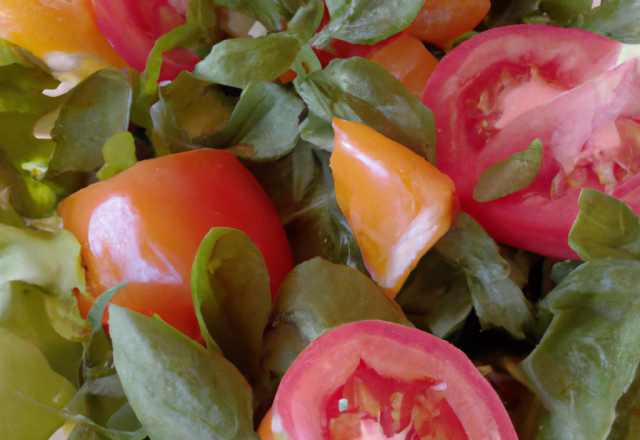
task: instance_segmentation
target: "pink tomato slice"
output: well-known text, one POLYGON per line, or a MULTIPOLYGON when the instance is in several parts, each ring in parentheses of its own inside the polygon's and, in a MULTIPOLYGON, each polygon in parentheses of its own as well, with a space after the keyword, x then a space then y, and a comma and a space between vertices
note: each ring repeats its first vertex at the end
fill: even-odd
POLYGON ((506 411, 495 391, 463 353, 445 341, 417 329, 380 321, 363 321, 342 326, 315 340, 299 355, 283 378, 274 401, 272 427, 275 437, 293 440, 400 439, 445 438, 451 440, 516 440, 517 436, 506 411))
POLYGON ((640 143, 635 130, 640 114, 635 108, 639 93, 637 68, 631 63, 610 72, 617 65, 623 47, 621 43, 581 30, 533 25, 518 25, 491 30, 478 35, 455 49, 444 58, 428 82, 422 102, 434 111, 437 140, 437 167, 454 180, 463 210, 476 219, 497 242, 561 259, 577 259, 567 242, 569 231, 578 211, 577 198, 582 187, 596 188, 617 196, 621 184, 627 189, 640 163, 640 155, 632 154, 640 143), (526 148, 536 137, 543 142, 542 167, 535 180, 526 188, 499 199, 483 203, 473 200, 473 192, 482 173, 495 164, 526 148))

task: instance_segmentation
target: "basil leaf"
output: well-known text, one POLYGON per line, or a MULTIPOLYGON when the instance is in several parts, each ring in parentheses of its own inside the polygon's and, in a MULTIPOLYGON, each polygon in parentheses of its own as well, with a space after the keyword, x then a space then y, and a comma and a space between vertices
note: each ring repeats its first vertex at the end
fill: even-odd
MULTIPOLYGON (((352 322, 375 319, 412 326, 396 303, 389 299, 372 280, 357 270, 341 265, 334 264, 317 257, 299 265, 286 277, 275 299, 271 320, 273 331, 265 336, 265 346, 269 350, 263 354, 263 361, 273 365, 290 366, 281 359, 294 359, 292 349, 308 345, 312 341, 338 326, 352 322), (283 341, 294 341, 294 347, 286 346, 283 341), (301 336, 293 336, 292 328, 301 336), (280 327, 290 327, 290 329, 280 329, 280 327)), ((283 370, 273 372, 279 375, 284 374, 283 370)))
POLYGON ((585 13, 582 17, 582 22, 576 22, 575 26, 588 31, 592 32, 629 44, 636 44, 640 43, 640 3, 636 0, 610 0, 608 1, 603 1, 601 5, 585 13))
POLYGON ((300 114, 305 107, 304 102, 293 93, 276 84, 264 82, 256 82, 248 85, 244 90, 226 126, 219 132, 197 141, 200 145, 210 148, 225 148, 243 159, 259 160, 274 160, 292 150, 296 143, 298 134, 298 122, 300 114))
POLYGON ((542 341, 523 363, 523 370, 530 385, 542 399, 550 413, 543 423, 538 439, 596 440, 606 439, 614 421, 616 405, 633 380, 640 361, 640 262, 595 260, 586 263, 573 271, 543 300, 542 305, 554 314, 553 320, 542 341))
POLYGON ((105 165, 98 171, 97 176, 99 180, 106 180, 133 166, 137 161, 135 153, 135 144, 133 136, 129 131, 121 131, 110 137, 105 143, 102 150, 105 165))
POLYGON ((387 0, 327 0, 326 3, 331 16, 330 22, 312 39, 310 44, 316 47, 323 48, 333 39, 343 40, 354 44, 374 44, 405 29, 415 19, 425 0, 399 0, 391 2, 387 0))
POLYGON ((155 440, 174 440, 180 438, 216 440, 259 439, 253 430, 251 389, 244 378, 231 363, 218 354, 207 350, 157 318, 150 318, 125 309, 111 305, 109 324, 113 342, 115 366, 130 404, 151 438, 155 440))
POLYGON ((534 318, 522 291, 509 277, 510 268, 508 262, 501 257, 495 243, 479 225, 467 214, 459 213, 450 230, 434 245, 433 249, 445 258, 450 264, 461 269, 465 273, 474 307, 483 328, 494 327, 503 327, 514 337, 518 339, 524 339, 526 329, 533 325, 534 318))
POLYGON ((0 425, 4 436, 9 439, 39 440, 48 438, 65 422, 59 412, 73 397, 75 389, 69 381, 56 373, 51 369, 44 355, 31 343, 21 339, 4 328, 0 328, 0 393, 0 401, 4 404, 0 415, 0 425))
POLYGON ((253 242, 241 231, 228 228, 213 228, 204 238, 199 248, 193 265, 191 280, 195 308, 202 334, 210 350, 221 349, 223 354, 250 380, 256 377, 264 330, 267 324, 271 307, 271 297, 268 271, 260 252, 253 242))
POLYGON ((623 202, 613 197, 592 189, 583 189, 578 200, 580 211, 571 229, 569 236, 569 244, 583 260, 604 259, 640 260, 640 218, 623 202))
POLYGON ((526 150, 514 154, 504 161, 495 164, 483 172, 473 193, 474 200, 481 202, 486 202, 498 199, 527 187, 536 177, 540 169, 542 157, 543 146, 539 139, 535 139, 526 150))
POLYGON ((433 162, 434 158, 435 134, 433 113, 419 101, 388 71, 377 63, 363 58, 354 57, 345 60, 337 59, 332 61, 324 70, 312 72, 299 84, 298 91, 307 104, 311 112, 330 123, 334 117, 365 124, 387 137, 397 142, 433 162))
POLYGON ((301 44, 295 35, 285 32, 254 38, 227 39, 214 46, 210 54, 202 61, 195 66, 194 75, 201 79, 233 87, 244 88, 251 82, 264 81, 273 81, 288 70, 295 59, 301 44))
POLYGON ((91 171, 105 164, 102 152, 103 144, 113 135, 128 128, 132 91, 131 86, 125 77, 116 69, 106 69, 95 73, 76 86, 69 94, 51 133, 53 139, 57 144, 50 165, 50 170, 55 172, 72 171, 91 171))

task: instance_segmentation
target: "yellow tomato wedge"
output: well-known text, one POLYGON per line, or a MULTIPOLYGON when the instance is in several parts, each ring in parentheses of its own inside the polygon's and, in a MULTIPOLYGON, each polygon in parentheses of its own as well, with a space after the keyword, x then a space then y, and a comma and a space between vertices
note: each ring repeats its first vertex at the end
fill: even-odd
POLYGON ((334 176, 336 197, 340 207, 348 220, 363 254, 364 261, 373 278, 391 299, 395 296, 418 261, 427 251, 449 228, 458 210, 458 202, 453 181, 420 156, 362 124, 334 119, 335 143, 330 164, 334 176))
POLYGON ((47 53, 59 52, 89 55, 106 65, 120 68, 126 67, 126 63, 122 59, 113 49, 98 28, 91 0, 0 0, 0 36, 28 50, 38 57, 46 57, 47 53))
POLYGON ((417 99, 421 101, 427 81, 439 63, 434 56, 427 50, 420 40, 406 34, 401 34, 398 38, 368 56, 368 58, 384 67, 392 73, 417 99))

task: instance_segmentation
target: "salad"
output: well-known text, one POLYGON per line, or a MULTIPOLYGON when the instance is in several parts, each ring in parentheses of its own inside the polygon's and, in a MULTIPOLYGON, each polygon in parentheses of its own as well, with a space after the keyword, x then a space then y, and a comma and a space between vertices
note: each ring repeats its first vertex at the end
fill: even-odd
POLYGON ((0 437, 13 440, 374 439, 630 440, 640 438, 640 216, 640 59, 639 5, 633 0, 324 0, 51 0, 1 0, 0 11, 0 437))

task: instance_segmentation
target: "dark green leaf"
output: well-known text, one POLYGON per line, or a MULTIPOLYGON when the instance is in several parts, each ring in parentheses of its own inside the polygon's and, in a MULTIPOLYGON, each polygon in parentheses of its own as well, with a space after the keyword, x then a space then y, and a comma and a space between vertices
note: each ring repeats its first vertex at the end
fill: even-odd
POLYGON ((293 63, 300 48, 301 43, 295 35, 284 32, 255 38, 242 38, 225 40, 214 46, 210 54, 202 61, 195 66, 194 75, 199 78, 220 84, 241 88, 246 87, 250 82, 264 81, 271 82, 287 71, 293 63))
POLYGON ((123 283, 107 290, 98 297, 89 312, 86 319, 88 324, 92 326, 91 336, 95 335, 102 327, 102 322, 104 313, 108 304, 118 291, 126 286, 129 283, 123 283))
POLYGON ((522 23, 522 18, 532 14, 536 15, 540 14, 539 8, 540 4, 540 0, 492 0, 490 9, 482 24, 489 29, 493 28, 522 23))
POLYGON ((541 8, 550 18, 554 22, 562 24, 566 24, 572 19, 591 10, 593 2, 592 0, 540 0, 540 4, 541 8))
POLYGON ((333 117, 363 123, 369 126, 385 136, 409 148, 432 162, 434 161, 435 132, 432 112, 420 102, 387 70, 375 62, 363 58, 356 57, 343 60, 334 60, 323 70, 311 73, 299 84, 298 91, 309 107, 312 113, 330 123, 333 117))
POLYGON ((572 24, 583 29, 629 44, 636 44, 640 43, 640 1, 636 0, 610 0, 602 2, 600 6, 585 13, 581 21, 572 24))
POLYGON ((97 176, 100 180, 106 180, 135 165, 137 161, 135 153, 135 144, 133 136, 129 131, 123 131, 115 134, 106 141, 102 149, 105 165, 98 171, 97 176))
POLYGON ((75 389, 69 381, 52 370, 46 358, 35 345, 20 338, 4 328, 0 328, 0 398, 2 409, 0 416, 0 422, 3 437, 7 439, 34 440, 47 439, 65 422, 59 411, 74 397, 75 389))
MULTIPOLYGON (((334 264, 320 258, 315 258, 297 266, 285 279, 275 300, 271 319, 274 330, 266 335, 265 346, 268 350, 262 357, 273 366, 289 366, 283 359, 294 359, 294 347, 301 348, 330 330, 344 324, 358 321, 376 319, 407 325, 411 325, 396 303, 389 299, 373 281, 357 270, 341 265, 334 264), (296 329, 300 336, 295 336, 291 329, 296 329), (294 346, 285 345, 292 341, 294 346), (279 327, 292 327, 288 329, 279 327)), ((273 371, 279 375, 285 371, 273 371)))
POLYGON ((523 363, 523 370, 530 385, 542 399, 550 413, 544 422, 538 439, 594 440, 606 439, 614 421, 616 405, 634 378, 640 359, 640 266, 640 262, 628 261, 595 260, 584 264, 572 272, 543 301, 542 305, 554 313, 554 318, 541 343, 523 363))
POLYGON ((259 439, 253 430, 251 389, 244 378, 231 363, 218 354, 207 350, 157 318, 150 318, 125 309, 111 305, 109 325, 114 347, 115 366, 132 408, 153 440, 172 440, 186 438, 193 440, 236 440, 259 439))
POLYGON ((317 116, 313 112, 309 112, 308 117, 303 122, 300 127, 300 132, 301 138, 319 148, 329 152, 333 150, 335 138, 333 128, 331 123, 317 116))
POLYGON ((96 72, 73 89, 62 108, 51 135, 57 144, 50 165, 50 170, 57 172, 70 171, 91 171, 105 164, 101 149, 106 141, 116 133, 127 130, 132 96, 131 86, 125 77, 116 69, 107 69, 96 72))
POLYGON ((479 225, 469 216, 463 213, 459 213, 451 228, 436 244, 433 249, 443 256, 451 264, 463 270, 466 275, 474 307, 483 327, 504 327, 513 337, 521 339, 525 337, 524 331, 533 324, 534 318, 522 291, 509 277, 510 270, 508 262, 501 257, 495 243, 479 225))
POLYGON ((535 178, 540 170, 543 146, 539 139, 535 139, 525 151, 516 153, 504 161, 495 164, 483 172, 473 193, 474 200, 481 202, 486 202, 498 199, 527 187, 535 178))
POLYGON ((197 141, 200 145, 211 148, 221 149, 225 148, 242 158, 259 161, 277 159, 292 150, 296 143, 298 134, 298 122, 300 114, 305 107, 304 102, 293 93, 276 84, 264 82, 256 82, 248 85, 244 90, 225 128, 217 133, 197 141))
POLYGON ((191 281, 195 308, 203 337, 210 349, 220 348, 225 356, 250 380, 256 377, 264 330, 269 319, 271 300, 268 271, 259 250, 247 236, 239 230, 227 228, 213 228, 204 238, 199 248, 193 265, 191 281))
POLYGON ((425 0, 398 0, 394 1, 382 0, 327 0, 326 3, 331 16, 330 22, 312 39, 311 44, 317 47, 323 48, 333 39, 342 40, 357 44, 375 44, 403 30, 414 20, 425 0))
POLYGON ((217 4, 236 11, 253 18, 260 22, 270 32, 277 32, 286 30, 286 24, 294 15, 296 8, 304 2, 298 0, 217 0, 217 4))
POLYGON ((636 260, 640 259, 640 218, 622 201, 595 190, 589 189, 583 189, 580 194, 578 202, 580 210, 569 234, 569 244, 584 261, 595 259, 611 259, 636 260))

